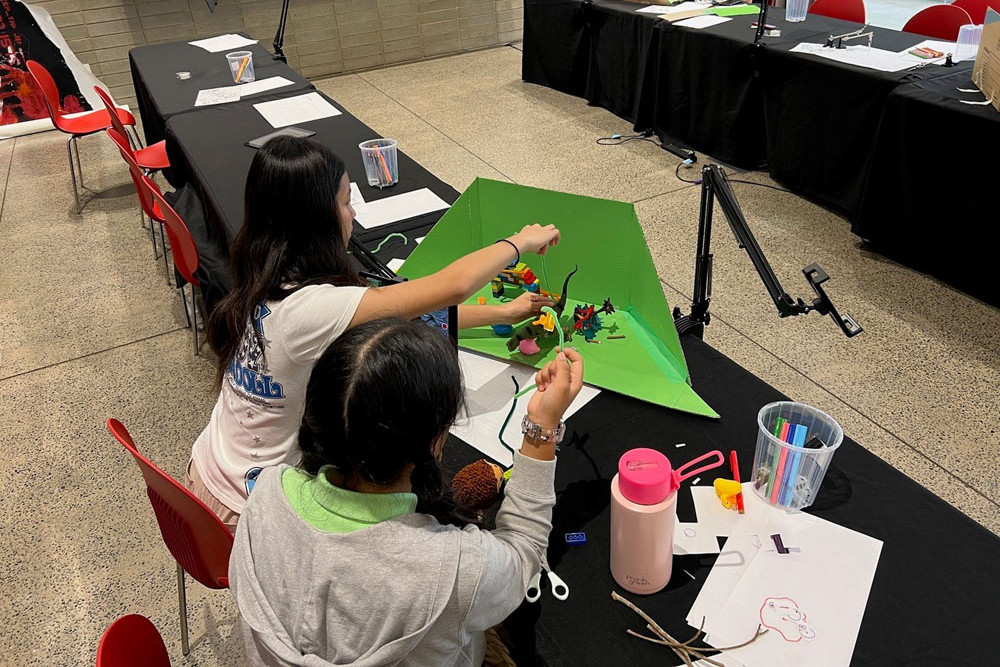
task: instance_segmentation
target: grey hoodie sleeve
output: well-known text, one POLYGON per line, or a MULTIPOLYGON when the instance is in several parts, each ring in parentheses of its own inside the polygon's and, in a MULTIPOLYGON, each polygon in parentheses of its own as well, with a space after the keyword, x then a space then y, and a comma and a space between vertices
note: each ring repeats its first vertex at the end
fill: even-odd
POLYGON ((518 454, 514 456, 513 472, 505 488, 505 498, 496 517, 496 528, 492 531, 468 531, 467 536, 482 553, 482 566, 473 593, 464 629, 470 632, 482 631, 502 621, 519 606, 525 595, 529 581, 539 571, 551 529, 552 509, 556 500, 554 488, 555 461, 538 461, 518 454))

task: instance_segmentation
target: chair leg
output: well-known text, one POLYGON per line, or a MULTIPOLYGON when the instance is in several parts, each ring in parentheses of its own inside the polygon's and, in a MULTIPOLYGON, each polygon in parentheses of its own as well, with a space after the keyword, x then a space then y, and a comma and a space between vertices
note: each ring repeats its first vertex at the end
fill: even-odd
POLYGON ((78 138, 75 136, 72 137, 73 145, 75 150, 77 167, 78 167, 79 179, 80 187, 86 189, 83 175, 79 149, 78 142, 78 138))
POLYGON ((187 303, 186 294, 184 291, 183 287, 179 288, 179 289, 185 314, 187 325, 186 323, 187 328, 192 326, 192 322, 190 314, 187 303))
MULTIPOLYGON (((154 260, 159 260, 159 254, 156 242, 156 236, 153 219, 149 219, 149 229, 151 236, 151 240, 154 253, 154 260)), ((140 214, 143 228, 145 228, 146 224, 146 218, 140 206, 140 214)))
POLYGON ((167 257, 167 247, 164 235, 164 223, 158 223, 160 231, 161 248, 162 248, 164 264, 167 271, 167 275, 168 285, 170 280, 169 267, 167 257))
POLYGON ((195 356, 200 356, 198 337, 198 317, 197 294, 194 285, 191 285, 192 301, 192 328, 195 356))
POLYGON ((178 562, 177 565, 178 593, 182 650, 184 656, 188 656, 190 648, 189 646, 188 631, 184 570, 178 562))
POLYGON ((133 135, 134 135, 136 144, 140 149, 144 147, 144 144, 135 126, 131 125, 132 126, 125 126, 130 129, 133 135))
POLYGON ((74 137, 71 136, 67 141, 67 148, 71 173, 74 197, 75 197, 76 209, 76 213, 78 214, 82 213, 82 208, 80 204, 79 192, 77 182, 76 171, 74 165, 72 147, 74 137))

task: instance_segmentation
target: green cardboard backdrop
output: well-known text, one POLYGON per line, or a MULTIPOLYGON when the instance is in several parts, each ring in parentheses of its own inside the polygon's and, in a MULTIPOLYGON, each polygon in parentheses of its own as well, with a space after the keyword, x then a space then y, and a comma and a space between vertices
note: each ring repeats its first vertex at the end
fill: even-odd
MULTIPOLYGON (((678 336, 632 204, 526 187, 480 178, 471 184, 399 269, 399 274, 412 279, 429 275, 457 258, 514 233, 529 223, 556 224, 562 232, 562 240, 544 259, 532 253, 521 258, 541 280, 543 288, 558 293, 567 274, 578 264, 580 268, 568 287, 569 300, 562 319, 563 326, 571 325, 573 307, 585 302, 599 306, 609 297, 618 311, 611 316, 601 315, 605 328, 596 335, 601 344, 587 343, 577 334, 571 343, 585 358, 587 383, 671 408, 712 417, 719 417, 689 386, 689 376, 678 336), (624 339, 607 340, 607 335, 626 335, 624 339)), ((552 358, 550 350, 557 338, 538 340, 544 352, 530 357, 506 349, 507 338, 498 336, 488 327, 460 331, 460 346, 506 360, 518 361, 539 367, 552 358)), ((480 295, 495 303, 488 284, 466 303, 475 303, 480 295)))

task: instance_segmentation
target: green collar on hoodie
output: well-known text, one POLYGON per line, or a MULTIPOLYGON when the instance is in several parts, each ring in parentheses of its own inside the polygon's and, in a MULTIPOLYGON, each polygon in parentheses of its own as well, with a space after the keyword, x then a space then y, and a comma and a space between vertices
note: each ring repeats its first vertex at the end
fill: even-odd
POLYGON ((413 513, 416 509, 417 497, 412 493, 361 493, 340 488, 330 482, 325 472, 333 466, 324 466, 315 477, 300 469, 290 467, 284 471, 281 478, 284 495, 297 514, 305 521, 318 530, 334 533, 347 533, 366 528, 386 520, 413 513))

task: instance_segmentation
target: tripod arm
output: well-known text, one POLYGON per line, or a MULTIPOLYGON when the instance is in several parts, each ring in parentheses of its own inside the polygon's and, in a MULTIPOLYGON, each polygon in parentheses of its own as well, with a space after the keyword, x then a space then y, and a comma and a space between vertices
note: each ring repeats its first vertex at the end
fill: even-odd
POLYGON ((287 64, 287 60, 283 52, 283 45, 290 3, 290 0, 283 0, 279 22, 275 36, 272 44, 276 59, 287 64))
POLYGON ((862 327, 848 314, 841 315, 831 301, 822 286, 830 277, 818 264, 812 264, 803 269, 803 273, 817 295, 810 303, 792 297, 785 291, 750 229, 724 173, 718 165, 710 164, 702 168, 702 190, 693 297, 690 314, 685 316, 678 308, 674 309, 675 322, 679 334, 692 332, 701 337, 705 327, 710 321, 710 306, 713 257, 710 251, 712 215, 716 198, 740 247, 746 251, 781 317, 795 316, 815 310, 821 314, 829 314, 848 338, 863 332, 862 327))

